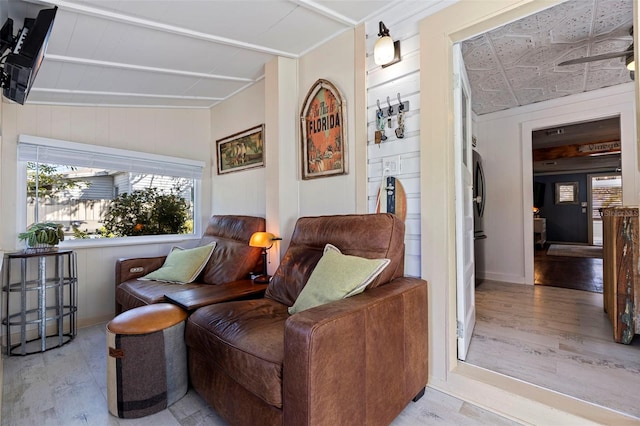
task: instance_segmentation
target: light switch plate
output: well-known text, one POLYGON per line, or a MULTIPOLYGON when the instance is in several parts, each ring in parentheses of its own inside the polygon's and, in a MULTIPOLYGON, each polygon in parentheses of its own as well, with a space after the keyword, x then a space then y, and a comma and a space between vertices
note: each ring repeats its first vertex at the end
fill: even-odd
POLYGON ((401 165, 400 160, 400 155, 395 156, 387 157, 383 159, 383 167, 385 170, 385 176, 393 176, 400 173, 400 169, 401 165))

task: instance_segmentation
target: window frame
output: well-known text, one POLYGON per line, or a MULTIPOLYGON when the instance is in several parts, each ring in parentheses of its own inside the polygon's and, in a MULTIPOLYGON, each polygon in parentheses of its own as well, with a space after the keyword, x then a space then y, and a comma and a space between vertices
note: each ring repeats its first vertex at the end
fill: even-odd
MULTIPOLYGON (((202 181, 204 177, 204 170, 206 163, 202 161, 142 152, 67 141, 21 134, 18 138, 18 145, 27 144, 76 150, 80 152, 89 152, 93 150, 106 155, 125 157, 135 160, 156 161, 160 163, 180 164, 200 168, 200 177, 194 177, 193 196, 193 234, 171 234, 134 236, 107 238, 81 239, 66 240, 60 243, 58 247, 68 249, 153 244, 186 241, 199 239, 202 232, 202 224, 200 219, 202 215, 202 181)), ((17 179, 16 183, 17 205, 17 218, 16 223, 19 230, 24 230, 27 226, 27 163, 31 160, 20 160, 17 153, 17 179)))

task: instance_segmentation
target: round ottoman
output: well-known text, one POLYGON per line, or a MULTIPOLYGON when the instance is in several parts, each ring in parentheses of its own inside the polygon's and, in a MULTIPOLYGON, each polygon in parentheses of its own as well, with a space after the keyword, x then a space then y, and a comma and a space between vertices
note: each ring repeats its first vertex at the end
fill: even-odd
POLYGON ((186 347, 184 339, 184 330, 187 313, 173 304, 160 303, 136 308, 122 313, 107 324, 107 384, 109 413, 122 418, 136 418, 159 412, 183 397, 187 393, 188 379, 186 347))

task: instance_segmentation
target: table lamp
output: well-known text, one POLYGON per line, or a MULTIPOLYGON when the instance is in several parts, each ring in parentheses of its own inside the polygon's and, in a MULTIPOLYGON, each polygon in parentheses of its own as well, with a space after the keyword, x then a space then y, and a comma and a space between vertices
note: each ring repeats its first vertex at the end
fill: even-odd
POLYGON ((252 234, 249 245, 253 247, 258 247, 262 249, 263 270, 261 275, 253 279, 255 283, 269 283, 271 277, 268 275, 267 268, 267 250, 273 246, 273 242, 282 239, 269 232, 256 232, 252 234))

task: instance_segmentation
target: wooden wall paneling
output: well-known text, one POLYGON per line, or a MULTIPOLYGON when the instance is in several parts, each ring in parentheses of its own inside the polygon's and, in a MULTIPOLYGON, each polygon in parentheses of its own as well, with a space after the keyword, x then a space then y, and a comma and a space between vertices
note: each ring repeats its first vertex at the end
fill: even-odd
POLYGON ((638 244, 639 226, 639 211, 637 207, 615 207, 603 209, 604 255, 603 263, 604 273, 604 284, 603 295, 605 308, 613 327, 614 340, 619 343, 630 344, 636 332, 640 331, 636 326, 637 321, 640 316, 640 306, 636 302, 634 294, 638 293, 640 287, 639 258, 638 252, 640 248, 638 244))
MULTIPOLYGON (((373 55, 369 54, 367 62, 367 199, 369 212, 375 211, 378 193, 384 171, 384 162, 388 159, 400 160, 399 170, 390 173, 401 181, 407 195, 407 216, 405 220, 405 275, 421 277, 421 260, 420 245, 421 235, 420 212, 420 80, 419 60, 420 40, 417 27, 418 18, 403 20, 401 24, 393 24, 393 30, 401 42, 402 62, 383 69, 373 63, 373 55), (399 92, 402 102, 409 101, 409 110, 405 114, 405 137, 399 140, 394 133, 397 126, 397 115, 392 117, 392 128, 385 128, 386 141, 375 145, 376 119, 379 101, 381 110, 388 110, 387 96, 391 105, 397 108, 399 92)), ((367 23, 368 34, 367 51, 372 52, 376 38, 378 18, 367 23)), ((387 17, 377 17, 385 21, 387 17)))

